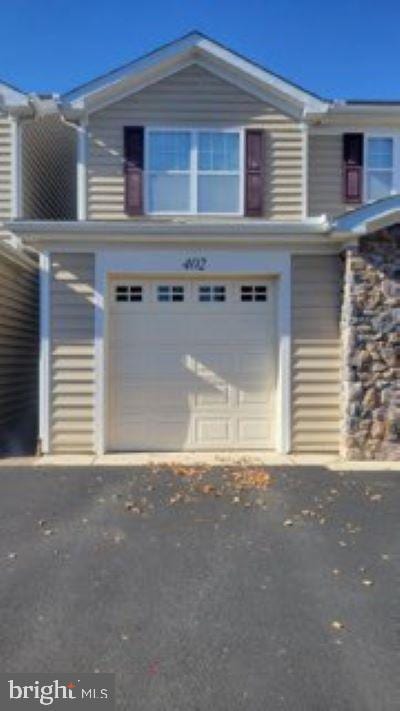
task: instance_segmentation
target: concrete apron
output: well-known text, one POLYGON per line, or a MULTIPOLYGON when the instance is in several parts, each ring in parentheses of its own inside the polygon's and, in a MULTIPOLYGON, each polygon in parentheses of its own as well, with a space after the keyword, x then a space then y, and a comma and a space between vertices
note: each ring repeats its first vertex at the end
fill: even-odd
POLYGON ((141 453, 111 453, 99 456, 93 455, 47 455, 39 457, 14 457, 0 459, 0 468, 5 466, 12 467, 81 467, 85 466, 112 467, 176 465, 187 466, 230 466, 245 467, 250 466, 297 467, 301 466, 314 467, 323 467, 331 471, 362 471, 366 472, 387 471, 400 471, 400 462, 392 461, 346 461, 335 455, 318 454, 292 455, 281 455, 263 452, 234 452, 152 453, 141 453))

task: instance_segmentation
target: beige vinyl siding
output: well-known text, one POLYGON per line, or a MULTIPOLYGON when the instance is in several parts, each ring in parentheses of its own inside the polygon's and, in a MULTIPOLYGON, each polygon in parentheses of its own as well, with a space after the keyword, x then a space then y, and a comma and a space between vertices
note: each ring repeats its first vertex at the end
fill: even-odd
POLYGON ((22 176, 23 216, 28 219, 76 219, 76 129, 62 122, 58 116, 50 116, 32 121, 23 122, 21 126, 22 158, 22 176))
POLYGON ((33 436, 36 422, 38 359, 38 277, 36 267, 19 264, 4 254, 2 249, 0 255, 0 451, 6 450, 18 453, 20 449, 22 432, 33 436))
POLYGON ((269 219, 284 220, 301 219, 303 190, 302 177, 302 132, 299 123, 279 112, 269 105, 197 65, 192 65, 177 73, 97 112, 90 117, 89 128, 88 173, 88 213, 90 219, 124 219, 123 134, 123 129, 125 125, 200 126, 243 126, 264 128, 266 137, 266 177, 265 216, 269 219))
POLYGON ((12 136, 11 123, 10 119, 0 114, 0 239, 8 236, 3 223, 11 218, 12 206, 12 136))
POLYGON ((94 445, 94 383, 95 379, 94 350, 94 254, 72 253, 70 254, 53 254, 51 260, 51 447, 52 452, 92 452, 94 445))
POLYGON ((326 214, 332 218, 359 206, 344 203, 343 198, 342 155, 342 134, 336 135, 309 135, 309 216, 315 216, 326 214))
POLYGON ((337 452, 339 447, 340 421, 340 390, 341 386, 339 321, 340 317, 341 264, 338 256, 313 256, 293 256, 292 261, 292 448, 294 452, 337 452))

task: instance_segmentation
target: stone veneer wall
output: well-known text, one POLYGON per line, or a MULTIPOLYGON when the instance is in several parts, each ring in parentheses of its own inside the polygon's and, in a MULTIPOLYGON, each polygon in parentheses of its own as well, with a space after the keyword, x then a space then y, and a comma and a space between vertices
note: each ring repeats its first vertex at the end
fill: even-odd
POLYGON ((347 249, 342 322, 344 344, 343 381, 344 385, 342 454, 349 459, 367 459, 400 460, 400 224, 368 236, 360 237, 359 246, 347 249))

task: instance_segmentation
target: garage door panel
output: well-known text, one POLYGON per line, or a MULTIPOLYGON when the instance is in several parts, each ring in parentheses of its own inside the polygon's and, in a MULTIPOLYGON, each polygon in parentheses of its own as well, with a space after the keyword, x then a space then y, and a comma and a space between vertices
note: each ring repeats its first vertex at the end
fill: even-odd
POLYGON ((118 433, 114 433, 114 437, 118 437, 119 449, 124 450, 131 450, 133 445, 136 450, 156 450, 154 449, 177 451, 185 448, 188 441, 188 434, 189 424, 187 420, 183 418, 159 417, 156 419, 147 418, 141 421, 137 421, 127 422, 119 428, 118 433))
MULTIPOLYGON (((225 288, 225 302, 200 302, 200 283, 187 281, 184 285, 184 303, 157 303, 158 286, 168 281, 147 280, 142 282, 141 303, 118 303, 114 298, 116 285, 111 281, 110 295, 111 301, 109 324, 109 448, 115 450, 146 450, 247 449, 272 448, 274 444, 275 362, 276 354, 272 281, 268 283, 268 300, 263 303, 241 303, 239 282, 218 280, 218 285, 225 288)), ((208 293, 221 293, 221 289, 214 291, 209 285, 208 293)), ((129 293, 129 279, 123 292, 129 293)))
POLYGON ((209 443, 213 446, 217 445, 223 448, 230 446, 234 442, 233 433, 233 424, 231 419, 227 418, 223 419, 215 417, 205 418, 195 420, 195 438, 198 443, 209 443))
POLYGON ((265 432, 271 431, 271 421, 267 419, 253 418, 242 418, 238 424, 238 434, 240 442, 252 442, 260 448, 261 448, 265 445, 261 444, 265 441, 265 432))

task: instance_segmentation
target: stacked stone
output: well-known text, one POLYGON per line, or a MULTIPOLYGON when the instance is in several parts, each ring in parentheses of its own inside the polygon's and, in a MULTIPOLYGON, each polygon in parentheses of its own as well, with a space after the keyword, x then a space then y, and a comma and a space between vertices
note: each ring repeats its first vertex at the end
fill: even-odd
POLYGON ((400 460, 400 224, 369 236, 361 237, 359 247, 349 249, 346 254, 346 270, 343 311, 344 363, 344 431, 343 435, 344 455, 350 459, 367 459, 400 460))

